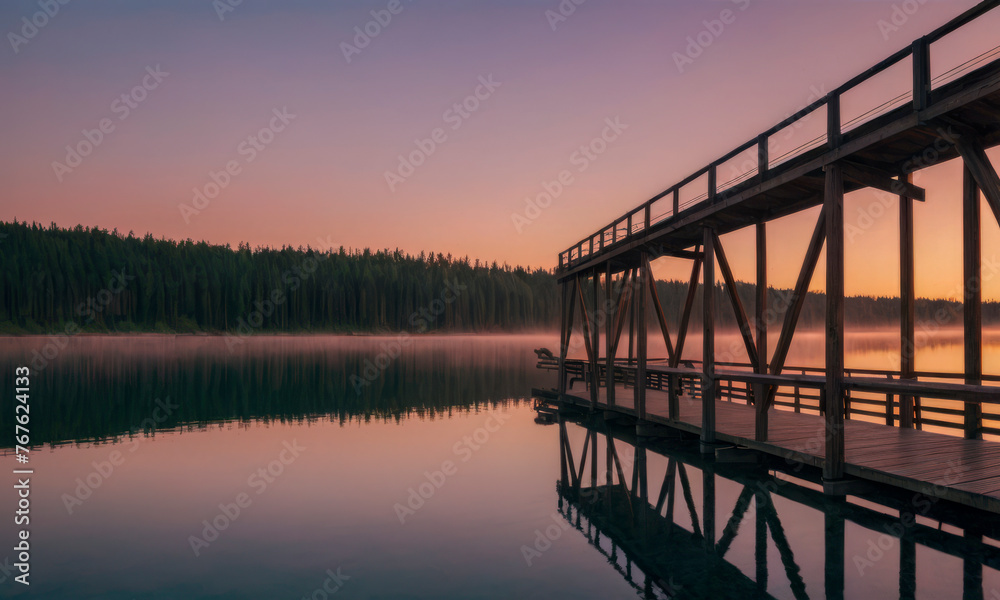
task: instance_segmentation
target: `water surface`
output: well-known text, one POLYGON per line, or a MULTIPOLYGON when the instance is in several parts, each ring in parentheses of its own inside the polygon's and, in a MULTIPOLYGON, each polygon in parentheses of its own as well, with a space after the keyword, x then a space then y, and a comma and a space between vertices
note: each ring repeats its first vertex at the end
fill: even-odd
MULTIPOLYGON (((321 598, 332 589, 342 598, 580 598, 703 597, 697 588, 681 583, 710 565, 696 562, 669 574, 643 572, 636 556, 588 530, 561 491, 559 426, 537 424, 528 399, 531 387, 551 386, 553 374, 535 369, 534 347, 556 347, 557 335, 518 336, 362 337, 254 337, 234 345, 221 338, 189 336, 74 337, 32 375, 31 587, 13 584, 13 574, 0 570, 4 597, 73 598, 321 598)), ((788 544, 767 537, 766 583, 756 581, 762 565, 755 555, 753 508, 725 556, 734 591, 749 578, 763 598, 824 597, 825 591, 824 509, 777 496, 772 500, 788 544), (793 570, 782 555, 786 548, 793 550, 793 570)), ((900 543, 885 549, 883 558, 859 572, 854 563, 883 532, 847 521, 844 551, 845 597, 895 597, 899 592, 900 543)), ((916 598, 963 597, 963 559, 918 544, 916 598)), ((34 361, 47 343, 45 338, 0 339, 0 371, 11 388, 13 367, 34 361)), ((720 536, 744 485, 711 473, 720 536)), ((661 488, 670 449, 647 460, 651 504, 661 488)), ((687 468, 696 511, 703 516, 703 474, 694 463, 687 468)), ((622 440, 617 447, 625 480, 631 482, 635 448, 622 440)), ((579 464, 587 431, 570 423, 566 434, 579 464)), ((685 552, 684 539, 657 541, 656 553, 685 552)), ((985 597, 1000 583, 992 567, 981 567, 985 597)), ((674 521, 694 536, 691 516, 679 501, 674 521)), ((0 423, 11 429, 12 401, 5 393, 0 423)), ((7 484, 0 510, 12 511, 15 500, 7 484)), ((3 461, 13 469, 10 438, 4 437, 3 461)), ((3 540, 16 536, 11 519, 4 517, 3 540)), ((931 529, 939 525, 930 512, 918 516, 931 529)))

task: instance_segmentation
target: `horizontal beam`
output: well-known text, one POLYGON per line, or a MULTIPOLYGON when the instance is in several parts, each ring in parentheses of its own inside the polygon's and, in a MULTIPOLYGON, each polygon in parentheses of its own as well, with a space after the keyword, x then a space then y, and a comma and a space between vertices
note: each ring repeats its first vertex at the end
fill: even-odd
POLYGON ((845 178, 862 185, 901 196, 905 196, 914 200, 924 202, 926 198, 926 190, 902 179, 895 179, 892 174, 870 166, 858 164, 846 161, 840 164, 842 173, 845 178))

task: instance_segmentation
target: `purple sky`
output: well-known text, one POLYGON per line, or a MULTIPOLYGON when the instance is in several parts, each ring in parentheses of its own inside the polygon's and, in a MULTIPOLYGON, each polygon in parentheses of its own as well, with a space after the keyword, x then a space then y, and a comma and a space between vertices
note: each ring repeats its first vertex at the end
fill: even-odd
MULTIPOLYGON (((267 2, 247 0, 219 16, 216 1, 192 2, 71 2, 44 19, 38 2, 4 2, 0 7, 3 138, 0 142, 0 179, 5 183, 0 218, 87 225, 220 243, 315 245, 320 238, 344 246, 436 251, 551 268, 559 251, 976 3, 928 0, 910 16, 882 1, 742 0, 647 2, 573 1, 503 2, 267 2), (526 199, 539 194, 565 170, 572 176, 545 210, 526 210, 526 199), (101 141, 77 163, 65 146, 88 148, 87 137, 101 141), (579 152, 603 133, 608 139, 601 154, 579 152), (375 36, 344 52, 365 25, 375 36), (400 166, 400 156, 412 156, 420 166, 400 166), (195 189, 215 197, 195 202, 195 189)), ((932 198, 917 211, 918 272, 941 272, 918 282, 918 294, 946 296, 960 279, 959 169, 944 164, 917 176, 932 198)), ((848 293, 895 293, 895 208, 848 247, 848 293)), ((791 285, 815 215, 809 213, 772 225, 772 253, 792 256, 774 267, 774 284, 791 285)), ((997 15, 991 14, 981 27, 935 46, 934 74, 996 45, 997 15)), ((725 240, 738 277, 752 276, 751 237, 736 233, 725 240)), ((899 78, 890 75, 856 100, 867 108, 895 95, 899 78)), ((987 210, 983 256, 988 260, 1000 247, 999 229, 987 210)), ((877 197, 855 193, 847 203, 848 223, 877 197)), ((987 295, 999 296, 1000 283, 987 282, 987 295)), ((806 140, 788 139, 788 149, 806 140)))

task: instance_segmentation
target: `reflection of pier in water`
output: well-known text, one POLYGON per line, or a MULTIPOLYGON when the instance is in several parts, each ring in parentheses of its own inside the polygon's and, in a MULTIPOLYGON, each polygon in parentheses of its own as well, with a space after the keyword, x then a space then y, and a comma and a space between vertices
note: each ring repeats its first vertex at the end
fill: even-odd
MULTIPOLYGON (((1000 538, 1000 523, 986 513, 885 486, 842 498, 822 493, 821 470, 768 457, 760 464, 730 463, 707 458, 698 451, 696 438, 636 438, 634 426, 622 426, 582 411, 564 410, 559 413, 560 449, 559 510, 644 598, 770 598, 768 584, 788 585, 793 598, 844 598, 845 579, 884 560, 897 564, 899 598, 916 598, 918 546, 961 559, 961 573, 945 573, 935 564, 935 577, 962 579, 963 598, 983 599, 983 566, 1000 570, 1000 548, 992 544, 1000 538), (800 563, 812 548, 800 548, 797 555, 774 501, 777 497, 823 514, 823 590, 808 589, 800 563), (726 558, 746 521, 753 521, 754 573, 746 573, 726 558), (847 557, 845 542, 848 524, 859 526, 879 550, 864 545, 862 552, 847 557), (731 509, 716 502, 716 486, 736 485, 740 493, 731 509), (769 546, 777 550, 781 568, 769 564, 769 546), (584 430, 583 446, 570 440, 579 437, 576 425, 584 430)), ((799 527, 801 520, 786 520, 785 526, 799 527)))

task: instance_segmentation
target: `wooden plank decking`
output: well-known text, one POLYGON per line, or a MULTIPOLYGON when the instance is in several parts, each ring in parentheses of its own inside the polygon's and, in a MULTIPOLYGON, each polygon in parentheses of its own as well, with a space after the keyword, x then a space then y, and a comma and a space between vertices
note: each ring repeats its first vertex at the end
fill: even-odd
MULTIPOLYGON (((962 439, 956 436, 911 429, 905 429, 848 419, 845 423, 845 474, 858 478, 895 486, 928 496, 945 499, 996 513, 1000 510, 1000 442, 962 439)), ((754 449, 793 461, 821 467, 825 450, 824 420, 821 416, 776 409, 770 412, 768 443, 754 441, 754 407, 727 401, 716 401, 717 440, 754 449)), ((646 389, 647 417, 649 421, 693 433, 701 433, 701 400, 686 395, 679 400, 680 420, 669 420, 667 393, 658 390, 646 389)), ((633 389, 618 385, 615 391, 616 405, 608 406, 605 387, 600 389, 598 406, 602 409, 634 416, 633 389)), ((582 406, 590 406, 589 390, 571 390, 561 399, 582 406)))

